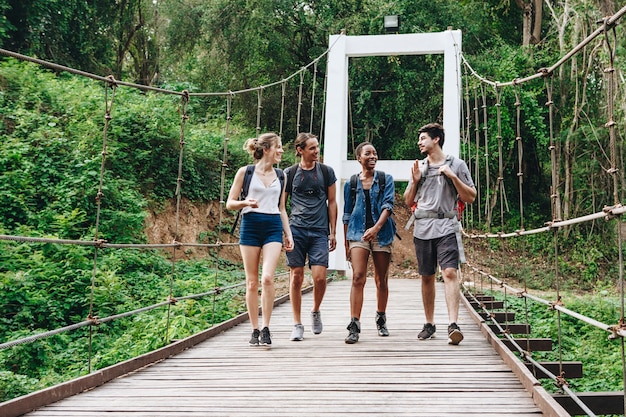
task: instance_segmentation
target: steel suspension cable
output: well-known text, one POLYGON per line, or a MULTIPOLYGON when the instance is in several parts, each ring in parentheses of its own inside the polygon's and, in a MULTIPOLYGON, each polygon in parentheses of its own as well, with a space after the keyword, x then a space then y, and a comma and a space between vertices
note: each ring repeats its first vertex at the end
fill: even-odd
MULTIPOLYGON (((465 117, 461 120, 465 120, 464 138, 465 150, 466 154, 465 156, 468 166, 469 172, 473 172, 473 162, 471 156, 471 126, 472 124, 469 89, 469 78, 467 75, 467 70, 464 66, 464 75, 465 87, 464 91, 465 117)), ((466 220, 466 223, 473 224, 473 205, 470 205, 470 209, 463 212, 466 220)))
MULTIPOLYGON (((603 70, 607 77, 607 122, 605 126, 608 128, 610 157, 611 166, 609 172, 612 178, 613 186, 613 202, 616 206, 620 203, 619 192, 619 179, 618 174, 620 171, 617 165, 617 150, 614 115, 615 86, 616 82, 615 75, 615 56, 617 45, 617 38, 614 24, 610 27, 607 23, 608 19, 605 18, 603 27, 605 44, 609 61, 609 67, 603 70), (613 41, 614 46, 610 43, 613 41)), ((625 328, 625 308, 624 299, 626 295, 624 291, 624 287, 622 241, 622 225, 621 216, 617 216, 616 227, 617 244, 618 248, 620 291, 621 298, 620 306, 621 310, 620 325, 625 328)), ((624 410, 626 410, 626 351, 624 338, 621 338, 620 345, 622 372, 622 385, 624 396, 623 398, 624 410)))
POLYGON ((514 85, 516 116, 516 135, 515 140, 517 145, 518 167, 518 174, 517 172, 518 180, 519 203, 520 219, 520 230, 524 230, 523 183, 523 144, 521 134, 521 109, 520 86, 517 84, 514 85))
MULTIPOLYGON (((179 137, 179 149, 178 168, 175 195, 176 206, 175 215, 174 243, 181 241, 179 234, 180 216, 180 208, 182 196, 182 188, 183 178, 182 173, 184 156, 185 140, 185 129, 186 123, 189 118, 187 114, 187 109, 189 101, 189 96, 187 91, 181 96, 180 113, 181 115, 179 137)), ((176 273, 177 251, 181 247, 177 245, 173 247, 171 262, 171 273, 169 281, 169 297, 173 298, 173 286, 176 273)), ((171 318, 171 304, 168 304, 167 309, 164 343, 169 343, 169 330, 171 318)))
POLYGON ((626 337, 626 329, 619 325, 612 325, 603 323, 599 321, 576 312, 565 307, 561 303, 557 303, 553 301, 549 301, 537 296, 533 295, 525 290, 521 290, 509 285, 492 275, 481 270, 476 266, 468 262, 468 266, 478 273, 492 281, 500 287, 504 288, 508 288, 516 293, 518 296, 526 298, 554 309, 604 331, 608 332, 611 339, 619 336, 626 337))
POLYGON ((280 131, 279 136, 282 140, 283 128, 284 120, 285 108, 286 88, 286 82, 282 84, 282 90, 281 94, 282 94, 281 100, 280 119, 280 123, 279 121, 280 127, 280 131))
POLYGON ((284 114, 286 95, 286 81, 281 82, 281 109, 280 114, 279 133, 279 137, 281 137, 282 139, 283 131, 284 114))
POLYGON ((491 207, 489 203, 490 199, 490 181, 489 158, 488 135, 487 97, 484 85, 481 84, 482 107, 483 117, 483 137, 485 149, 484 148, 485 166, 485 194, 486 192, 485 200, 485 212, 487 220, 486 221, 488 230, 491 230, 491 207))
POLYGON ((551 158, 551 162, 552 182, 551 189, 552 221, 559 221, 561 218, 561 207, 560 198, 558 190, 559 178, 559 174, 557 169, 559 160, 558 155, 558 150, 554 138, 553 124, 554 122, 553 111, 554 103, 552 98, 553 78, 553 73, 548 73, 545 78, 544 77, 547 96, 547 101, 545 105, 548 107, 548 112, 549 118, 548 122, 549 128, 549 147, 551 158))
POLYGON ((311 96, 311 109, 310 114, 309 133, 313 133, 314 110, 315 108, 315 94, 316 90, 317 72, 317 62, 316 62, 313 67, 312 89, 311 96))
POLYGON ((149 311, 161 307, 174 304, 178 301, 190 299, 202 298, 211 295, 219 294, 229 290, 244 286, 245 282, 220 288, 216 287, 206 292, 177 297, 168 297, 167 301, 164 301, 129 311, 102 318, 97 317, 53 330, 36 334, 19 339, 14 340, 0 344, 0 350, 19 345, 28 343, 62 333, 90 325, 98 325, 116 320, 122 318, 129 317, 136 314, 149 311))
MULTIPOLYGON (((474 177, 476 182, 477 194, 479 196, 481 195, 480 166, 480 158, 479 154, 480 146, 480 125, 479 112, 477 86, 474 86, 474 117, 475 149, 476 154, 475 159, 475 166, 474 177)), ((478 224, 482 224, 482 219, 481 200, 479 197, 477 200, 477 206, 478 224)))
MULTIPOLYGON (((552 201, 552 222, 561 220, 561 207, 558 188, 559 180, 558 166, 559 160, 558 156, 559 152, 554 139, 554 105, 552 93, 553 87, 553 73, 546 73, 545 82, 547 97, 547 103, 549 118, 549 134, 550 142, 552 181, 551 199, 552 201)), ((559 267, 559 240, 558 240, 560 229, 553 229, 554 263, 554 275, 556 290, 556 300, 553 305, 562 305, 562 300, 560 292, 560 279, 561 279, 559 267)), ((557 341, 560 373, 562 373, 562 320, 560 310, 557 310, 557 341)), ((563 388, 568 383, 562 378, 557 381, 560 388, 563 388)))
POLYGON ((304 73, 304 71, 301 71, 300 74, 299 92, 298 95, 297 116, 296 123, 296 133, 300 133, 301 123, 301 113, 303 102, 302 103, 303 97, 304 73))
POLYGON ((501 104, 502 93, 501 89, 496 85, 494 89, 496 102, 495 101, 496 112, 497 134, 496 138, 498 145, 498 175, 496 184, 493 189, 499 193, 497 194, 494 191, 494 198, 499 194, 500 198, 500 219, 501 229, 504 229, 504 217, 505 205, 508 212, 508 204, 506 200, 506 195, 504 183, 504 173, 503 150, 502 123, 501 109, 502 103, 501 104))
MULTIPOLYGON (((568 61, 582 50, 592 41, 599 36, 605 31, 604 27, 597 29, 580 42, 553 65, 547 68, 540 68, 537 73, 527 77, 521 78, 517 78, 509 82, 498 82, 499 85, 504 86, 512 85, 515 83, 524 83, 543 77, 547 74, 551 73, 568 61)), ((626 5, 604 21, 606 27, 610 28, 614 27, 623 16, 626 15, 626 5)), ((465 65, 467 65, 472 75, 484 83, 494 85, 496 82, 487 79, 481 76, 472 68, 463 55, 461 55, 462 60, 465 65)))
POLYGON ((323 150, 324 148, 323 143, 324 145, 324 138, 325 116, 325 108, 327 96, 327 76, 325 73, 324 81, 322 98, 323 98, 320 124, 320 128, 318 137, 319 137, 320 148, 323 150))
POLYGON ((262 111, 263 93, 263 89, 258 89, 257 92, 257 107, 256 128, 256 135, 257 139, 260 135, 261 131, 261 115, 262 111))
MULTIPOLYGON (((231 94, 226 97, 226 107, 225 128, 223 144, 223 150, 220 177, 220 194, 219 217, 219 231, 222 232, 223 215, 225 208, 226 182, 226 171, 228 167, 228 153, 230 141, 230 127, 233 95, 231 94)), ((213 292, 211 322, 212 327, 215 323, 217 297, 218 291, 213 292)), ((218 289, 218 281, 219 263, 215 261, 214 287, 218 289)), ((221 246, 216 249, 216 259, 220 259, 220 254, 221 246)), ((218 234, 218 243, 221 242, 220 234, 218 234)))
MULTIPOLYGON (((99 241, 99 230, 100 218, 102 209, 101 205, 101 201, 104 194, 103 191, 105 166, 107 151, 107 142, 109 125, 112 118, 112 111, 117 85, 111 77, 105 85, 105 110, 102 147, 98 189, 96 197, 96 216, 94 230, 94 241, 99 241), (109 98, 109 87, 111 91, 109 98)), ((91 288, 88 320, 94 319, 94 304, 95 284, 97 272, 98 256, 99 246, 94 246, 93 268, 92 273, 91 288)), ((88 357, 88 372, 91 373, 91 367, 93 348, 93 325, 89 327, 88 357)))

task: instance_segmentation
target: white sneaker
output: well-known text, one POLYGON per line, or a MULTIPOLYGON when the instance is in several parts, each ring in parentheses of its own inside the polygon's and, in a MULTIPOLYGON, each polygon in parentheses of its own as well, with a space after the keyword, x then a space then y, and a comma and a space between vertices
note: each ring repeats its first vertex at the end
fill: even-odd
POLYGON ((295 324, 291 334, 290 340, 295 341, 301 341, 303 340, 304 330, 304 326, 301 324, 295 324))

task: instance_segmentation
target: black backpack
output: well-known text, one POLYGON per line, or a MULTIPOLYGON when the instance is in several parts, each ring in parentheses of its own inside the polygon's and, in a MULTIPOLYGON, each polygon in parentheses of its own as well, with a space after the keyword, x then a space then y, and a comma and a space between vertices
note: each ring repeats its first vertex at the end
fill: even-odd
MULTIPOLYGON (((290 194, 291 194, 293 186, 293 181, 295 177, 296 172, 299 164, 297 163, 287 168, 286 167, 287 175, 287 180, 286 187, 285 191, 290 194)), ((323 177, 324 178, 325 192, 328 193, 328 188, 326 185, 328 181, 329 176, 330 176, 329 172, 329 168, 327 165, 318 162, 321 168, 323 177)))
MULTIPOLYGON (((247 165, 243 181, 243 185, 241 193, 239 199, 244 201, 247 196, 249 190, 251 179, 255 169, 255 165, 247 165)), ((278 206, 280 203, 280 199, 282 195, 285 184, 285 179, 284 172, 278 168, 274 168, 281 185, 281 192, 279 196, 278 206)), ((232 236, 238 224, 241 214, 241 210, 239 210, 230 232, 232 236)))

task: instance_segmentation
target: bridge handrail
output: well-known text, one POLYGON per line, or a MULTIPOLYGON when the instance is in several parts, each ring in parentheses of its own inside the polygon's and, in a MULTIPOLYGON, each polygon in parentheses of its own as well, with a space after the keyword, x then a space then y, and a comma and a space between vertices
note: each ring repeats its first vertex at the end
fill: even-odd
POLYGON ((501 287, 510 290, 518 295, 518 296, 530 299, 538 303, 546 305, 555 310, 558 310, 568 315, 607 332, 611 333, 610 338, 616 338, 617 336, 626 337, 626 328, 619 324, 613 325, 606 324, 564 307, 557 302, 552 302, 530 294, 525 290, 518 289, 507 284, 503 281, 486 272, 481 270, 468 262, 466 265, 479 274, 488 278, 499 285, 501 287))
POLYGON ((121 313, 102 318, 92 317, 86 320, 67 326, 25 337, 0 344, 0 350, 35 341, 68 331, 75 330, 79 328, 91 325, 96 325, 113 321, 122 318, 145 312, 161 307, 169 305, 174 305, 177 301, 181 300, 201 298, 207 296, 221 293, 231 289, 245 286, 245 282, 223 287, 218 287, 206 292, 178 297, 171 297, 167 300, 134 310, 121 313))

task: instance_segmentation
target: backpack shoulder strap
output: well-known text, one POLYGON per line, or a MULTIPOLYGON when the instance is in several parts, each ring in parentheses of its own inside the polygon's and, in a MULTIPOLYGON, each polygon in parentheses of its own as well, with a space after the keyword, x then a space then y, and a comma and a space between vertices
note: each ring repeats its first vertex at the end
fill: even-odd
POLYGON ((356 197, 357 181, 357 174, 353 174, 350 178, 350 200, 352 203, 353 208, 354 206, 356 197))
MULTIPOLYGON (((243 184, 240 196, 240 200, 245 200, 247 196, 249 190, 251 179, 255 169, 255 165, 247 165, 245 171, 243 180, 243 184)), ((236 229, 240 219, 241 215, 241 209, 237 213, 235 220, 230 232, 233 236, 236 229)))
MULTIPOLYGON (((447 155, 446 157, 445 164, 451 167, 453 162, 455 158, 453 155, 447 155)), ((447 183, 454 191, 454 193, 457 193, 456 188, 452 180, 446 176, 445 178, 447 183)))
POLYGON ((320 163, 320 168, 321 166, 322 173, 324 180, 325 190, 327 194, 328 191, 328 185, 327 187, 329 177, 330 177, 329 167, 326 165, 322 163, 320 163))
POLYGON ((291 194, 293 185, 293 181, 299 165, 296 163, 286 169, 287 173, 287 179, 286 192, 290 194, 291 194))
POLYGON ((279 193, 278 204, 280 207, 280 200, 282 196, 283 190, 285 187, 285 177, 284 172, 282 169, 278 168, 274 168, 276 174, 278 179, 279 179, 281 188, 281 192, 279 193))
POLYGON ((241 195, 241 199, 243 200, 247 197, 250 185, 251 179, 255 169, 255 165, 246 165, 246 170, 244 175, 243 184, 241 195))
POLYGON ((285 186, 285 177, 284 172, 282 169, 278 168, 274 168, 276 174, 281 184, 281 188, 282 190, 285 186))

